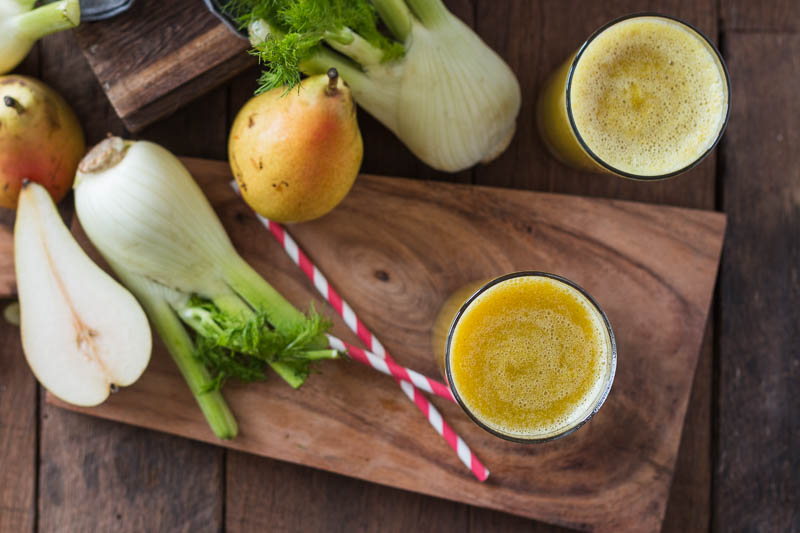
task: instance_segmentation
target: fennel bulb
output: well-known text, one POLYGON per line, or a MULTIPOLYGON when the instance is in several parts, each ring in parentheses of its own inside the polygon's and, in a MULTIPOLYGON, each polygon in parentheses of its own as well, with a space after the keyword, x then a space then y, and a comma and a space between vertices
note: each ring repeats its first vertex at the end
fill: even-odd
POLYGON ((514 134, 521 100, 519 83, 508 65, 467 26, 445 8, 441 0, 266 0, 234 0, 228 3, 228 11, 248 27, 255 52, 269 67, 261 79, 263 91, 283 84, 290 87, 300 83, 299 71, 309 75, 325 73, 331 67, 336 68, 350 87, 357 103, 386 126, 420 159, 436 169, 455 172, 495 158, 506 149, 514 134), (379 17, 396 40, 390 39, 376 30, 379 17))
POLYGON ((77 26, 80 21, 80 8, 78 0, 64 0, 34 8, 35 0, 0 0, 0 75, 12 70, 23 60, 37 40, 46 35, 77 26))
POLYGON ((191 175, 176 157, 158 145, 144 141, 132 142, 111 136, 92 149, 79 166, 75 184, 75 209, 84 231, 122 281, 141 302, 187 382, 216 435, 226 439, 236 435, 236 424, 218 389, 230 376, 246 381, 265 379, 264 366, 268 365, 294 387, 299 387, 308 376, 310 363, 318 359, 339 357, 337 351, 328 349, 324 333, 330 324, 312 311, 308 317, 291 305, 238 255, 214 211, 191 175))

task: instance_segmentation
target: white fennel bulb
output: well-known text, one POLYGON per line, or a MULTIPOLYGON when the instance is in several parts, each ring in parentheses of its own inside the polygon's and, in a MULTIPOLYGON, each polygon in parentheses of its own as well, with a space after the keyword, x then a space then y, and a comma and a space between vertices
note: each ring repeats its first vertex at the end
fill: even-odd
POLYGON ((397 64, 378 63, 366 69, 367 80, 362 83, 362 76, 343 77, 351 85, 355 100, 399 137, 417 157, 436 169, 454 172, 470 167, 479 162, 491 161, 505 150, 515 133, 517 116, 521 105, 521 94, 518 82, 508 65, 459 19, 449 13, 427 27, 414 20, 406 45, 406 56, 397 64))

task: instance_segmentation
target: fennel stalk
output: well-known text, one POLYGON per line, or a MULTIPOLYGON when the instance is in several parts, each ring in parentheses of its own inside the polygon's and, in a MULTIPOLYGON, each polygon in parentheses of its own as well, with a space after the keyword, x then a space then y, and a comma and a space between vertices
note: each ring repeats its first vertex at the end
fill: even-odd
POLYGON ((17 66, 26 56, 35 42, 42 37, 60 31, 76 27, 80 21, 80 9, 79 0, 64 0, 35 7, 35 0, 0 0, 0 75, 9 72, 17 66))

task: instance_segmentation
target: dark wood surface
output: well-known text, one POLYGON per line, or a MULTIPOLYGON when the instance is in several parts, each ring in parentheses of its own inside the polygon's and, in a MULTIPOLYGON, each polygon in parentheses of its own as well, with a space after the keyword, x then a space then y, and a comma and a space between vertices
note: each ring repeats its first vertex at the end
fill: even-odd
MULTIPOLYGON (((795 87, 799 85, 795 32, 800 31, 798 8, 793 0, 685 0, 582 2, 460 0, 447 3, 509 61, 523 87, 524 103, 517 136, 509 151, 496 163, 454 176, 436 173, 420 163, 387 131, 363 113, 359 117, 365 142, 364 172, 481 183, 728 210, 729 235, 722 261, 723 280, 697 369, 663 531, 774 531, 780 520, 789 520, 789 530, 799 530, 798 519, 797 354, 797 304, 797 254, 761 243, 798 243, 800 222, 797 206, 797 123, 795 87), (623 13, 652 9, 686 18, 718 41, 726 58, 738 49, 739 59, 731 57, 735 107, 750 102, 733 117, 719 150, 687 176, 656 184, 639 184, 569 171, 544 155, 532 121, 532 103, 543 76, 597 26, 623 13), (758 347, 758 360, 733 336, 725 343, 720 327, 735 316, 727 331, 773 332, 771 344, 758 347), (761 315, 750 313, 761 280, 772 275, 762 297, 773 299, 761 315), (782 151, 777 151, 777 126, 784 127, 782 151), (771 81, 766 86, 755 84, 758 72, 771 81), (771 225, 780 215, 784 224, 780 232, 771 225), (731 257, 742 241, 748 251, 731 257), (731 202, 734 189, 738 190, 738 209, 731 202), (738 226, 736 217, 745 214, 748 222, 738 226), (757 212, 752 201, 761 197, 757 212)), ((414 528, 435 531, 560 531, 555 527, 499 513, 367 483, 316 470, 235 452, 222 452, 205 445, 73 414, 47 405, 37 406, 29 391, 34 382, 27 370, 11 372, 9 364, 26 366, 5 340, 0 375, 0 487, 5 487, 12 464, 20 466, 17 490, 0 490, 0 530, 22 531, 39 530, 89 530, 112 517, 118 531, 191 529, 199 512, 208 519, 197 531, 298 531, 406 531, 414 528), (157 475, 131 482, 109 462, 97 467, 105 485, 67 474, 83 467, 73 456, 111 449, 125 450, 113 460, 121 465, 138 463, 167 439, 170 454, 153 463, 157 475), (49 495, 44 487, 58 475, 72 479, 71 498, 88 503, 79 508, 49 495), (169 489, 162 479, 174 479, 193 468, 195 485, 169 489), (40 468, 44 437, 51 433, 50 471, 40 468), (196 486, 219 487, 221 471, 223 484, 210 500, 195 495, 196 486), (171 521, 150 509, 160 509, 169 504, 171 521), (45 515, 68 521, 57 524, 45 515)), ((108 132, 126 133, 70 33, 44 38, 19 70, 42 78, 67 96, 77 111, 91 143, 108 132)), ((256 70, 251 70, 140 133, 182 155, 216 158, 225 157, 225 127, 253 89, 256 70)), ((14 214, 2 213, 2 221, 11 221, 14 214)))
POLYGON ((0 359, 0 406, 2 413, 0 420, 0 448, 2 456, 0 460, 0 531, 31 531, 36 523, 37 472, 37 383, 24 361, 18 328, 7 323, 3 320, 0 324, 0 344, 3 353, 0 359))
MULTIPOLYGON (((568 439, 532 447, 503 442, 475 426, 453 403, 435 401, 442 414, 493 472, 488 482, 480 485, 390 380, 365 367, 344 362, 324 364, 299 392, 278 381, 226 387, 225 395, 242 429, 235 441, 221 442, 213 436, 171 359, 159 345, 146 372, 137 383, 96 408, 82 409, 55 403, 82 412, 410 490, 585 529, 658 531, 661 525, 697 359, 713 291, 725 222, 721 213, 639 203, 362 175, 344 202, 325 218, 290 228, 295 238, 400 363, 434 377, 438 371, 431 348, 431 329, 440 308, 450 293, 475 280, 491 278, 513 271, 536 269, 562 274, 583 286, 600 302, 614 327, 620 361, 609 400, 588 426, 568 439)), ((325 315, 335 316, 305 277, 230 188, 231 174, 228 163, 186 158, 187 168, 201 185, 243 257, 296 306, 306 308, 310 300, 325 315)), ((340 317, 334 317, 334 334, 358 344, 340 317)), ((75 229, 85 247, 90 248, 77 223, 75 229)))
POLYGON ((731 219, 730 234, 725 249, 726 261, 721 270, 720 286, 718 459, 714 479, 716 503, 721 511, 717 524, 719 531, 800 531, 800 400, 800 258, 800 129, 800 107, 793 86, 800 81, 800 34, 735 34, 727 40, 728 60, 736 96, 730 120, 744 124, 762 123, 760 128, 738 128, 730 130, 728 147, 721 152, 726 178, 722 204, 731 219))

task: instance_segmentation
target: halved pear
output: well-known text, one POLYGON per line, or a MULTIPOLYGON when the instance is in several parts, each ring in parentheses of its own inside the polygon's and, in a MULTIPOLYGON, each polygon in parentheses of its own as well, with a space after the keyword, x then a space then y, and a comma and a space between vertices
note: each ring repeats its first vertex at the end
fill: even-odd
POLYGON ((133 295, 96 265, 85 253, 64 224, 47 190, 34 182, 27 182, 19 196, 14 234, 14 249, 23 351, 32 370, 42 385, 59 398, 74 405, 91 406, 103 402, 114 387, 130 385, 140 377, 149 362, 152 345, 152 338, 146 315, 133 295))

